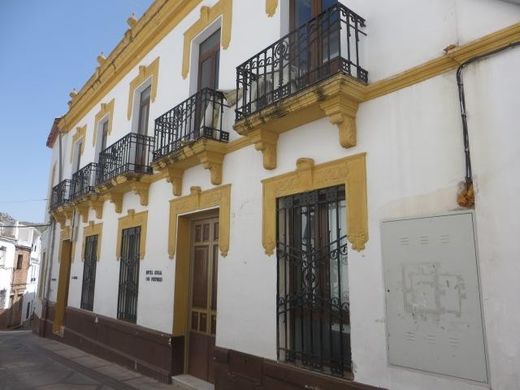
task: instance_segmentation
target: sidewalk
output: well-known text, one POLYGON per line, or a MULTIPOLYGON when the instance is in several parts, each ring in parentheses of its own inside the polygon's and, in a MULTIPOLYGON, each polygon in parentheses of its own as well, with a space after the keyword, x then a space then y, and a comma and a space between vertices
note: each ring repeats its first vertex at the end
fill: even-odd
POLYGON ((18 390, 35 389, 44 390, 107 389, 123 390, 130 389, 167 389, 171 390, 180 388, 173 385, 166 385, 138 373, 101 359, 75 348, 53 340, 38 337, 29 331, 6 331, 0 333, 0 390, 18 390))

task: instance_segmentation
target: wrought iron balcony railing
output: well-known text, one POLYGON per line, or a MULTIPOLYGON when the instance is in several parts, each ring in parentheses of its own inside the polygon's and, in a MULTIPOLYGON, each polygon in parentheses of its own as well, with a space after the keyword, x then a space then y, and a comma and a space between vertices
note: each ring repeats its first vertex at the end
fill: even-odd
POLYGON ((70 199, 70 180, 66 179, 68 180, 64 180, 55 186, 53 187, 51 195, 50 208, 52 210, 57 208, 68 202, 70 199))
POLYGON ((95 192, 95 188, 97 179, 98 171, 98 164, 94 163, 90 163, 72 175, 72 178, 70 186, 70 196, 71 200, 75 200, 80 198, 91 193, 95 192))
POLYGON ((225 104, 224 103, 224 95, 220 92, 207 88, 201 90, 183 102, 161 116, 155 120, 155 140, 154 161, 158 160, 170 154, 175 153, 187 145, 201 139, 210 139, 222 142, 229 142, 229 133, 222 130, 222 124, 225 104))
POLYGON ((151 166, 151 162, 155 138, 135 133, 130 133, 125 136, 101 152, 99 157, 97 181, 97 185, 103 184, 120 175, 143 174, 152 174, 153 170, 151 166))
POLYGON ((237 97, 236 120, 242 119, 274 103, 292 95, 315 83, 339 73, 350 75, 365 83, 368 81, 368 73, 360 64, 360 39, 367 34, 362 31, 365 26, 365 20, 342 4, 336 4, 297 29, 293 31, 237 67, 237 97))

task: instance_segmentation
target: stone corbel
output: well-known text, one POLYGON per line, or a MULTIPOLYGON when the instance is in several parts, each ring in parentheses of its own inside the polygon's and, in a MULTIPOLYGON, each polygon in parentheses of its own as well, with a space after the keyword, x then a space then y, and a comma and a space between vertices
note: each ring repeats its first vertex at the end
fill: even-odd
POLYGON ((355 146, 357 142, 356 115, 358 107, 358 102, 341 95, 331 98, 320 104, 321 108, 328 117, 331 123, 338 126, 340 143, 345 148, 349 148, 355 146))
POLYGON ((101 198, 102 199, 90 200, 89 202, 89 206, 93 208, 95 212, 97 220, 98 219, 102 219, 103 211, 104 200, 101 198))
POLYGON ((250 137, 254 144, 256 150, 261 151, 263 156, 263 163, 264 169, 271 170, 276 168, 277 164, 277 144, 279 136, 277 133, 263 129, 259 129, 251 133, 250 137))
POLYGON ((198 155, 200 162, 204 168, 209 170, 211 175, 211 183, 214 185, 220 185, 222 182, 222 168, 224 156, 224 153, 219 152, 215 151, 204 151, 198 155))
POLYGON ((150 185, 149 183, 137 182, 132 182, 130 186, 131 190, 138 195, 140 199, 140 203, 143 207, 148 205, 148 201, 149 189, 150 185))
POLYGON ((172 191, 174 196, 181 196, 182 192, 182 187, 184 170, 183 169, 172 166, 171 165, 168 169, 168 181, 171 183, 172 187, 172 191))
POLYGON ((124 194, 119 192, 111 192, 107 194, 107 199, 114 204, 115 208, 115 212, 119 215, 122 211, 123 198, 124 194))
POLYGON ((77 212, 79 213, 82 219, 83 223, 87 223, 88 222, 89 212, 89 206, 85 204, 80 204, 82 205, 77 205, 76 208, 77 212))
POLYGON ((62 226, 64 226, 66 222, 66 217, 63 213, 59 212, 53 212, 52 214, 57 223, 58 223, 62 226))

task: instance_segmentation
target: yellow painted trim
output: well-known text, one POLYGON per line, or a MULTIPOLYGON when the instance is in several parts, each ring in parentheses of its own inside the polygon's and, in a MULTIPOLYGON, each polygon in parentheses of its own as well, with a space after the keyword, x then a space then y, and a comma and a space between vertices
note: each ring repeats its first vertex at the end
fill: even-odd
POLYGON ((75 147, 78 141, 82 140, 82 143, 80 151, 80 156, 83 155, 84 147, 85 149, 85 144, 87 125, 82 126, 84 127, 77 127, 75 132, 72 138, 71 152, 70 155, 70 163, 72 164, 73 160, 74 152, 75 147))
POLYGON ((191 12, 200 4, 202 0, 185 0, 181 1, 163 0, 155 0, 138 22, 126 32, 125 36, 87 82, 75 96, 68 111, 59 123, 59 128, 66 133, 83 117, 99 103, 109 91, 115 87, 142 59, 147 54, 191 12))
POLYGON ((271 17, 275 15, 278 5, 278 0, 266 0, 265 8, 268 16, 271 17))
POLYGON ((130 120, 132 116, 132 111, 134 103, 135 94, 135 90, 147 80, 151 78, 151 86, 150 99, 152 103, 155 101, 157 94, 159 71, 159 67, 160 57, 158 57, 147 66, 141 65, 138 69, 138 75, 130 82, 129 91, 127 114, 127 119, 130 120))
POLYGON ((170 201, 169 237, 168 238, 168 252, 171 259, 174 259, 177 248, 177 229, 179 216, 183 214, 191 213, 218 207, 219 209, 219 248, 222 256, 227 256, 229 249, 230 223, 230 207, 231 185, 225 185, 209 190, 201 191, 200 187, 191 187, 191 194, 186 196, 177 198, 170 201))
POLYGON ((52 332, 63 335, 63 322, 65 314, 65 309, 67 305, 69 287, 71 262, 72 254, 71 243, 69 239, 65 240, 61 240, 59 259, 63 259, 60 263, 58 281, 58 286, 53 325, 52 332))
POLYGON ((483 55, 516 42, 520 42, 520 22, 487 35, 463 45, 454 47, 442 56, 383 80, 372 83, 367 86, 363 101, 367 101, 396 91, 418 83, 455 69, 462 63, 475 56, 483 55))
POLYGON ((281 197, 338 185, 345 185, 347 206, 346 216, 348 233, 347 238, 352 244, 353 249, 359 251, 363 250, 368 239, 368 221, 365 153, 363 153, 314 166, 313 159, 303 158, 298 160, 295 171, 263 180, 263 200, 262 243, 267 255, 273 255, 276 247, 276 200, 281 197))
POLYGON ((129 209, 127 216, 119 218, 117 235, 116 248, 116 256, 119 261, 121 254, 122 231, 129 228, 141 226, 140 237, 140 248, 139 255, 141 260, 143 260, 145 256, 146 243, 147 231, 147 223, 148 213, 147 211, 136 213, 133 209, 129 209))
POLYGON ((103 223, 94 224, 92 220, 88 225, 84 227, 83 232, 83 240, 81 256, 82 261, 84 261, 85 255, 85 251, 86 239, 87 237, 97 235, 98 237, 97 242, 97 246, 96 251, 97 261, 100 261, 101 245, 102 233, 103 223))
POLYGON ((174 336, 181 336, 186 335, 188 328, 190 276, 191 223, 189 217, 178 217, 178 245, 175 262, 175 281, 174 306, 173 311, 174 315, 173 320, 173 327, 172 332, 174 336))
POLYGON ((111 134, 112 130, 113 115, 114 111, 115 99, 111 99, 108 103, 102 103, 99 111, 95 116, 95 124, 93 134, 93 140, 92 145, 95 146, 96 144, 97 134, 99 131, 99 124, 106 118, 108 118, 108 134, 111 134))
POLYGON ((223 49, 227 49, 231 41, 232 19, 232 12, 233 4, 232 0, 219 0, 214 6, 210 7, 205 6, 201 7, 199 19, 190 26, 184 33, 183 58, 182 69, 182 76, 185 80, 189 73, 191 47, 193 39, 207 28, 212 23, 218 18, 222 16, 221 33, 221 45, 223 49))

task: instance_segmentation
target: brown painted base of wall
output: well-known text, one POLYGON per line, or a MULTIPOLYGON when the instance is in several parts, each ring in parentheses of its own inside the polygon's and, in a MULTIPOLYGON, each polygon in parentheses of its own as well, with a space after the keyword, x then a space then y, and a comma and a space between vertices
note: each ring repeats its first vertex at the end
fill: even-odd
POLYGON ((86 311, 68 307, 66 311, 64 332, 62 337, 52 333, 52 323, 50 319, 54 318, 54 310, 53 305, 49 305, 47 319, 35 318, 33 325, 33 331, 43 337, 55 339, 107 360, 124 366, 165 383, 171 383, 171 376, 183 373, 183 359, 179 361, 178 357, 183 357, 184 345, 184 338, 174 338, 169 334, 156 331, 132 324, 99 315, 86 311))
POLYGON ((311 372, 284 364, 235 351, 216 347, 215 353, 215 390, 292 390, 309 389, 332 390, 348 390, 352 389, 363 390, 374 390, 378 388, 311 372))

